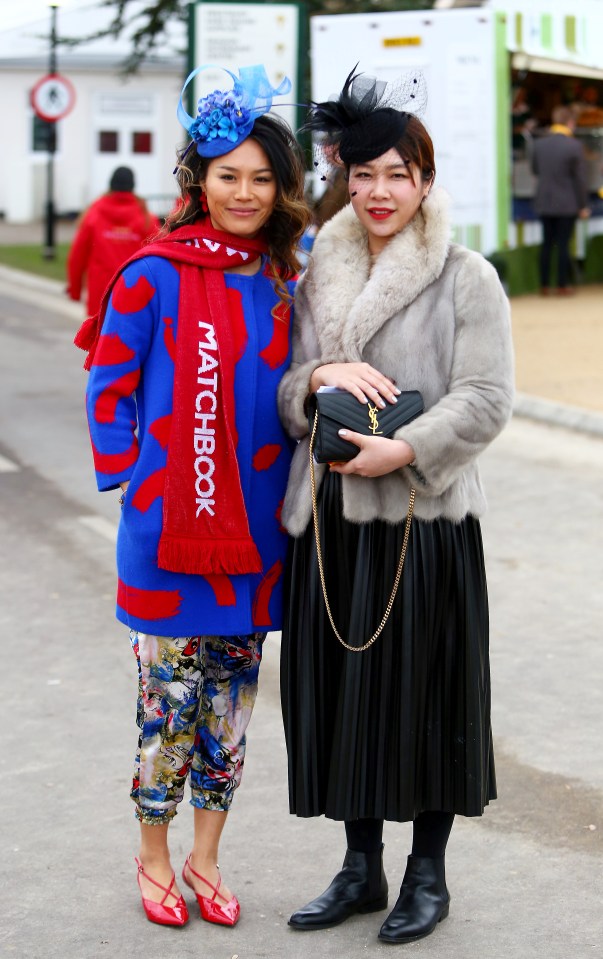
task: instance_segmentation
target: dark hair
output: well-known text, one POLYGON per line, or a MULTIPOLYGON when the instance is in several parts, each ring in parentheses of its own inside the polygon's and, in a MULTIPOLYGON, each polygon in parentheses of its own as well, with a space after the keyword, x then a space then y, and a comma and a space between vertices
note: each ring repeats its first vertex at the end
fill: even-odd
POLYGON ((115 169, 111 177, 109 184, 109 190, 119 192, 133 192, 135 184, 134 174, 130 167, 121 166, 115 169))
MULTIPOLYGON (((277 193, 275 206, 265 230, 269 249, 269 258, 274 274, 275 285, 280 298, 286 300, 290 299, 284 281, 293 278, 301 268, 297 255, 298 244, 304 231, 311 221, 311 215, 304 196, 304 167, 301 149, 287 124, 275 115, 265 115, 258 117, 248 138, 256 141, 266 154, 276 179, 277 193)), ((176 176, 181 192, 181 203, 166 219, 165 230, 171 232, 182 225, 189 225, 208 214, 201 207, 201 182, 205 179, 211 158, 200 157, 193 145, 186 157, 180 153, 176 176)))
MULTIPOLYGON (((396 150, 405 163, 414 165, 419 171, 423 182, 431 182, 435 177, 435 162, 433 142, 423 123, 415 115, 407 114, 405 126, 401 135, 391 148, 396 150)), ((362 165, 362 161, 345 164, 348 175, 351 165, 362 165)), ((412 178, 412 170, 409 170, 412 178)))

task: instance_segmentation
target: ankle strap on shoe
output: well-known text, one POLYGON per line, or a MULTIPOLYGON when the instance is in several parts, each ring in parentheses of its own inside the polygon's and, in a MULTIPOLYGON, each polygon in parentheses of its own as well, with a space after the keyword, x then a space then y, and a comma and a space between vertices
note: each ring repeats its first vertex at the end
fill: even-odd
POLYGON ((165 893, 163 899, 161 900, 160 905, 164 905, 166 900, 170 895, 178 900, 178 898, 172 890, 175 880, 175 873, 173 872, 170 884, 167 888, 149 875, 144 869, 142 864, 136 856, 135 860, 137 864, 139 876, 143 875, 147 881, 153 884, 165 893))

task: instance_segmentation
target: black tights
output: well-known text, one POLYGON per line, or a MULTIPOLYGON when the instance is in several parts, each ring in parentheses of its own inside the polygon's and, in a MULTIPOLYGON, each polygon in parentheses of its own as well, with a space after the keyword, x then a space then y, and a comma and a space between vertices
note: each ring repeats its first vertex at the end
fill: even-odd
MULTIPOLYGON (((453 813, 433 811, 424 811, 413 822, 413 833, 412 856, 436 858, 444 856, 448 839, 452 828, 454 817, 453 813)), ((384 821, 379 819, 359 819, 345 822, 345 826, 348 846, 351 850, 368 853, 381 850, 383 827, 384 821)))

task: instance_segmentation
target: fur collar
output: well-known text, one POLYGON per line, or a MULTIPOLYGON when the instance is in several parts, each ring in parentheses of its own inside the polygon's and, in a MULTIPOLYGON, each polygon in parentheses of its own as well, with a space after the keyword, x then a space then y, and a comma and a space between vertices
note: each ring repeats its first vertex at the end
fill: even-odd
POLYGON ((309 298, 317 307, 314 311, 323 362, 360 360, 366 344, 388 320, 413 302, 442 273, 450 245, 449 202, 447 194, 440 188, 435 188, 424 201, 415 217, 401 232, 392 238, 377 259, 372 270, 366 231, 358 220, 350 206, 345 207, 322 228, 315 242, 310 266, 301 281, 309 298))

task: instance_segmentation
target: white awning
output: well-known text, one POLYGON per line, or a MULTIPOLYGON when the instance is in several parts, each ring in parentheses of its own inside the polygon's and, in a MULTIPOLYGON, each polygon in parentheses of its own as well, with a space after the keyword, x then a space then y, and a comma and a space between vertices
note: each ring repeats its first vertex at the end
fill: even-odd
POLYGON ((572 62, 532 56, 523 52, 517 52, 512 55, 511 65, 515 69, 530 72, 603 80, 603 69, 583 65, 572 62))

